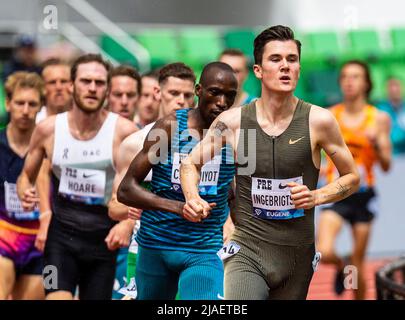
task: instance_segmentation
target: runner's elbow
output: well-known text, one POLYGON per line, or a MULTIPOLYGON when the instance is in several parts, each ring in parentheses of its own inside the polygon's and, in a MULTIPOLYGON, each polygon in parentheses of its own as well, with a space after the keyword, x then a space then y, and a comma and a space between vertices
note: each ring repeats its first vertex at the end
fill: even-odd
POLYGON ((352 181, 353 189, 352 187, 353 193, 357 191, 360 187, 360 176, 359 171, 358 173, 357 171, 352 174, 352 181))
POLYGON ((130 195, 130 189, 127 184, 123 181, 119 186, 117 192, 117 198, 118 202, 122 203, 126 205, 127 205, 128 199, 130 199, 129 193, 130 195))
POLYGON ((111 219, 115 221, 120 221, 122 220, 117 210, 117 201, 115 197, 114 201, 112 198, 108 204, 108 214, 110 218, 111 219))
POLYGON ((380 168, 384 171, 382 172, 388 172, 390 170, 391 166, 391 162, 389 161, 384 161, 386 162, 382 162, 380 166, 382 167, 380 168))

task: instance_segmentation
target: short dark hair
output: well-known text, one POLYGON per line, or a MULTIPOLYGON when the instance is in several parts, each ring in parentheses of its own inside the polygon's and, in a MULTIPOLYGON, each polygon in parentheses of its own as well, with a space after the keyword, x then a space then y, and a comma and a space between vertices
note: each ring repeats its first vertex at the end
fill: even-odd
POLYGON ((142 74, 141 78, 145 78, 144 77, 155 79, 156 81, 160 81, 159 80, 160 69, 154 69, 152 70, 147 72, 143 74, 142 74))
POLYGON ((232 48, 228 48, 224 50, 223 50, 220 55, 219 57, 221 58, 222 56, 227 55, 232 56, 236 56, 243 57, 247 59, 247 57, 240 49, 232 48))
POLYGON ((393 74, 389 74, 385 77, 385 81, 387 82, 391 80, 395 80, 398 81, 402 83, 402 80, 397 76, 393 74))
POLYGON ((129 77, 133 79, 137 82, 137 89, 139 94, 140 94, 142 87, 141 81, 141 77, 139 73, 134 67, 127 65, 121 65, 112 69, 110 73, 110 81, 111 81, 113 77, 120 76, 125 76, 129 77))
POLYGON ((352 60, 351 60, 344 62, 340 69, 339 79, 339 81, 341 77, 341 73, 344 67, 348 65, 357 65, 361 67, 364 71, 366 83, 367 83, 368 87, 366 91, 366 95, 368 99, 373 88, 373 84, 372 82, 370 70, 368 65, 366 62, 359 60, 354 60, 356 59, 352 60))
POLYGON ((248 66, 250 62, 250 58, 246 55, 239 49, 233 48, 228 48, 224 50, 223 50, 220 55, 219 58, 220 61, 222 57, 227 56, 244 58, 245 60, 245 68, 248 68, 248 66))
POLYGON ((112 68, 112 66, 109 61, 103 59, 103 57, 99 54, 95 54, 89 53, 91 54, 85 54, 78 57, 73 63, 71 69, 71 79, 73 83, 76 79, 78 66, 81 64, 87 64, 85 63, 95 62, 99 63, 104 66, 107 72, 107 82, 109 85, 110 79, 110 72, 112 68))
POLYGON ((160 69, 159 74, 159 84, 161 85, 170 77, 181 78, 179 79, 185 80, 189 80, 193 82, 195 85, 196 77, 192 69, 188 66, 181 62, 175 62, 177 63, 172 63, 165 66, 160 69))
POLYGON ((295 42, 297 46, 299 57, 301 57, 301 42, 294 38, 294 32, 287 26, 278 25, 274 26, 268 28, 263 31, 255 38, 254 43, 254 56, 255 64, 260 64, 262 63, 264 48, 267 43, 271 41, 287 41, 291 40, 295 42))
POLYGON ((66 61, 59 58, 53 57, 46 60, 41 64, 42 75, 43 77, 43 72, 45 69, 46 68, 50 66, 65 66, 70 68, 70 64, 66 61))

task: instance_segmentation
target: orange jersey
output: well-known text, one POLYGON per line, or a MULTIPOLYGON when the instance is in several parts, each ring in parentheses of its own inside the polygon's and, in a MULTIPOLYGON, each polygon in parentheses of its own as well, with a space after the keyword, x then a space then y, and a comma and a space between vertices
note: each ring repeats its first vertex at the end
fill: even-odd
MULTIPOLYGON (((344 104, 339 104, 329 108, 336 118, 339 124, 344 140, 348 147, 354 159, 360 174, 360 191, 374 186, 374 179, 373 166, 377 159, 376 153, 373 145, 366 133, 366 132, 375 130, 378 112, 377 108, 371 105, 367 105, 364 110, 365 114, 364 120, 357 127, 346 127, 342 120, 344 108, 344 104)), ((339 175, 333 163, 329 157, 327 157, 326 172, 326 180, 329 183, 337 179, 339 175)))

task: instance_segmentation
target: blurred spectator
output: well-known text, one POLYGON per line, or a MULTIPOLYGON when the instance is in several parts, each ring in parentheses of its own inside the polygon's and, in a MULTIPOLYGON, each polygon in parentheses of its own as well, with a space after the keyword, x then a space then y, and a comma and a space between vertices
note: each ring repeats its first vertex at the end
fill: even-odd
POLYGON ((123 117, 133 121, 136 109, 136 105, 139 99, 142 85, 141 82, 141 77, 136 69, 128 65, 121 65, 112 69, 110 76, 110 88, 107 99, 108 103, 108 107, 111 112, 117 113, 123 117))
POLYGON ((9 75, 17 71, 23 71, 41 73, 41 69, 37 62, 36 51, 37 50, 36 45, 34 38, 28 35, 22 35, 18 37, 14 54, 9 61, 6 62, 3 68, 3 81, 5 81, 9 75))
POLYGON ((227 64, 231 66, 234 71, 238 81, 238 92, 233 106, 232 107, 244 105, 250 103, 255 97, 250 95, 243 89, 244 85, 249 73, 248 64, 248 58, 241 50, 237 49, 226 49, 220 54, 219 61, 227 64))
POLYGON ((83 53, 70 42, 66 40, 58 40, 58 42, 50 44, 46 46, 37 49, 37 55, 38 61, 45 61, 50 59, 56 57, 64 61, 73 61, 83 53))
POLYGON ((142 86, 140 98, 138 102, 137 111, 134 121, 137 127, 141 129, 145 126, 157 120, 159 112, 160 101, 155 93, 159 90, 159 70, 154 70, 142 75, 142 86))
POLYGON ((387 92, 388 100, 380 103, 377 108, 387 112, 390 116, 392 120, 391 140, 393 144, 394 155, 395 154, 405 153, 405 105, 404 101, 402 97, 402 85, 400 80, 394 77, 390 77, 387 82, 387 92))
POLYGON ((37 123, 50 116, 56 114, 61 113, 70 109, 72 105, 72 95, 70 91, 71 84, 70 71, 70 65, 66 62, 58 58, 50 58, 41 65, 42 73, 41 74, 45 84, 45 104, 37 115, 36 121, 37 123))

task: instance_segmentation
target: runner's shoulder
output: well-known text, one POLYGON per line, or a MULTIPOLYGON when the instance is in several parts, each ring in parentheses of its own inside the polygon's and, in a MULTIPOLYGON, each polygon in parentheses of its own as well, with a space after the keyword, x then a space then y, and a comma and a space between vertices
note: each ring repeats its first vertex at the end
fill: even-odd
POLYGON ((124 139, 133 133, 138 131, 139 130, 133 122, 121 116, 118 116, 116 126, 117 134, 122 137, 122 141, 124 139))
POLYGON ((337 125, 337 121, 335 117, 331 111, 329 109, 315 105, 311 105, 311 108, 309 118, 309 123, 312 128, 322 130, 326 130, 332 128, 337 125))
POLYGON ((157 120, 147 134, 150 134, 154 130, 158 129, 162 129, 170 133, 172 126, 177 124, 177 117, 175 111, 174 111, 160 119, 157 120))
POLYGON ((58 115, 52 115, 48 117, 47 117, 37 124, 36 125, 35 131, 37 135, 39 135, 42 137, 49 137, 49 136, 54 134, 56 120, 56 116, 58 115))
POLYGON ((387 111, 379 110, 377 112, 377 122, 378 120, 379 124, 386 125, 391 125, 391 118, 387 111))
POLYGON ((127 137, 125 138, 121 144, 120 149, 123 154, 129 153, 130 154, 135 154, 142 148, 143 144, 144 141, 148 133, 152 127, 153 127, 154 123, 152 123, 137 131, 131 134, 127 137))
POLYGON ((226 125, 229 129, 234 130, 239 128, 240 126, 241 112, 243 106, 237 106, 239 107, 235 107, 223 112, 217 117, 213 123, 216 127, 217 123, 221 122, 226 125))

